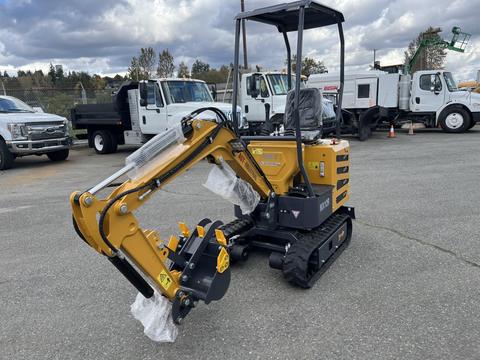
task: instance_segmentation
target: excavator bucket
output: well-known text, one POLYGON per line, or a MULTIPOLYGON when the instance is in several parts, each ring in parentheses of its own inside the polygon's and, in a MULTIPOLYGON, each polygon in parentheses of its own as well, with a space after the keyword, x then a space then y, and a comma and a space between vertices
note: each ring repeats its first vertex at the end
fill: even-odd
POLYGON ((223 224, 220 220, 213 223, 208 219, 204 219, 198 225, 195 230, 188 236, 182 236, 174 256, 170 257, 174 264, 171 269, 181 271, 181 286, 172 306, 172 317, 175 322, 180 322, 195 305, 198 300, 202 300, 207 304, 215 300, 219 300, 224 296, 228 289, 230 281, 229 255, 225 244, 220 243, 217 239, 218 229, 223 224))

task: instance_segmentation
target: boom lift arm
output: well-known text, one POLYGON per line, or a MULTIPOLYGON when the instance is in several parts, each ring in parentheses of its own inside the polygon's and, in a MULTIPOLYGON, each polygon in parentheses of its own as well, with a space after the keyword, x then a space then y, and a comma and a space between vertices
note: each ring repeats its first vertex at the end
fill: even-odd
POLYGON ((456 26, 452 28, 452 39, 448 41, 441 39, 437 39, 423 38, 420 43, 416 51, 405 67, 405 74, 410 74, 411 70, 415 64, 418 58, 422 51, 428 47, 433 47, 433 46, 458 52, 463 53, 470 38, 471 34, 466 33, 462 32, 460 28, 456 26))

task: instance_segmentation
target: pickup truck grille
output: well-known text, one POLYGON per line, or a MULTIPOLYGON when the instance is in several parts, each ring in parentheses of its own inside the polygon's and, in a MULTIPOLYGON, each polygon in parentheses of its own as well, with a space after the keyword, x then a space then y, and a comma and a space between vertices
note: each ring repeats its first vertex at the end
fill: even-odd
POLYGON ((33 140, 37 140, 52 139, 61 138, 66 136, 67 129, 66 125, 62 122, 56 123, 44 123, 26 124, 26 128, 28 133, 29 139, 33 140))

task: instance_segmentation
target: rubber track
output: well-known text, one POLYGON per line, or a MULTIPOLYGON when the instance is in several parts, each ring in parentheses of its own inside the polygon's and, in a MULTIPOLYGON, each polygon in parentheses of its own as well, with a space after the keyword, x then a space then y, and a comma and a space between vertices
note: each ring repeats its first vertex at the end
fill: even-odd
POLYGON ((305 288, 310 288, 322 273, 327 270, 330 265, 347 246, 351 238, 351 234, 347 234, 344 244, 334 253, 330 257, 317 271, 315 274, 307 274, 309 261, 312 253, 319 247, 346 221, 351 218, 345 214, 334 214, 317 228, 307 233, 302 233, 297 231, 293 234, 298 239, 295 243, 291 244, 285 256, 283 264, 283 273, 286 280, 295 285, 305 288))
POLYGON ((228 239, 234 236, 242 233, 250 229, 253 225, 253 221, 249 219, 237 219, 230 222, 219 227, 220 230, 222 230, 226 238, 228 239))

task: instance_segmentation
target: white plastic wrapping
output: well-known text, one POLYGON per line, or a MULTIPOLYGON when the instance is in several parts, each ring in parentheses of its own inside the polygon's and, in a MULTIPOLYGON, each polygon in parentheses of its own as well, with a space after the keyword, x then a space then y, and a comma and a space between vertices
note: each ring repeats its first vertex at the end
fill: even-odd
POLYGON ((126 166, 131 166, 133 169, 129 172, 128 176, 133 179, 137 178, 141 176, 152 168, 157 167, 167 160, 180 154, 184 149, 183 142, 186 141, 182 131, 181 124, 155 136, 133 153, 126 158, 126 166))
POLYGON ((156 342, 174 342, 178 334, 178 330, 172 319, 171 312, 171 303, 164 297, 155 291, 153 298, 147 299, 140 293, 138 293, 134 303, 131 306, 131 312, 135 319, 139 320, 144 327, 144 332, 147 337, 156 342))
POLYGON ((256 207, 260 200, 260 195, 255 191, 251 185, 242 179, 238 178, 233 170, 225 161, 221 161, 221 164, 212 168, 208 176, 207 180, 203 186, 218 195, 234 204, 239 206, 243 214, 250 214, 256 207))

